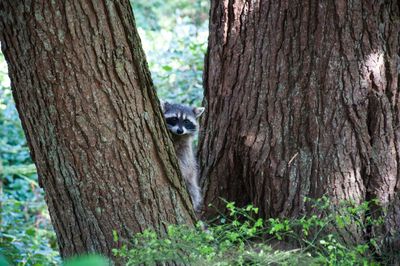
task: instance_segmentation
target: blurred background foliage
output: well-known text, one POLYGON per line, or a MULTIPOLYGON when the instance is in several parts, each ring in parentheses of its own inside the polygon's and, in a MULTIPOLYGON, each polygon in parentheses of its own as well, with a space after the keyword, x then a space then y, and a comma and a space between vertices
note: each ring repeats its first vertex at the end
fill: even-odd
MULTIPOLYGON (((0 225, 0 252, 11 265, 59 265, 61 261, 58 253, 56 239, 44 199, 44 194, 37 182, 36 169, 30 157, 27 144, 13 100, 4 56, 0 52, 0 225)), ((203 93, 202 78, 204 55, 207 47, 208 27, 208 1, 202 0, 158 0, 136 1, 131 0, 137 26, 147 58, 154 84, 161 99, 200 106, 203 93)))
POLYGON ((204 61, 204 56, 207 47, 208 29, 208 18, 209 2, 202 0, 172 0, 166 1, 158 0, 154 0, 142 2, 130 0, 133 7, 137 26, 147 58, 153 81, 157 89, 158 95, 161 99, 180 103, 191 104, 199 106, 203 97, 202 80, 202 76, 204 61))

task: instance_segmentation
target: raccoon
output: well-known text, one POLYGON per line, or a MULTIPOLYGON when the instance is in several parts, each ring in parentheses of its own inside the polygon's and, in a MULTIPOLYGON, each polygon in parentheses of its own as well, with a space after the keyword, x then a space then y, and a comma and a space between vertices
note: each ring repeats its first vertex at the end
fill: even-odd
POLYGON ((172 134, 172 138, 175 150, 177 155, 180 168, 183 177, 192 200, 193 206, 196 212, 200 211, 202 200, 201 190, 199 186, 199 174, 198 165, 194 155, 193 146, 192 144, 194 136, 198 130, 198 125, 197 118, 199 118, 204 111, 204 107, 191 107, 179 104, 171 104, 167 102, 161 102, 161 107, 169 130, 172 134))

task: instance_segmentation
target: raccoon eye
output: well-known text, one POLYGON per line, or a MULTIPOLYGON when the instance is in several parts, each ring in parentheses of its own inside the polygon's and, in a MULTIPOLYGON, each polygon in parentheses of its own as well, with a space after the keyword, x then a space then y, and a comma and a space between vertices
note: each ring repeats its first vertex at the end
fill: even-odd
POLYGON ((187 119, 186 118, 183 122, 185 127, 188 129, 195 129, 196 126, 189 120, 187 119))
POLYGON ((174 126, 175 125, 178 123, 178 118, 174 117, 171 117, 166 119, 167 124, 174 126))

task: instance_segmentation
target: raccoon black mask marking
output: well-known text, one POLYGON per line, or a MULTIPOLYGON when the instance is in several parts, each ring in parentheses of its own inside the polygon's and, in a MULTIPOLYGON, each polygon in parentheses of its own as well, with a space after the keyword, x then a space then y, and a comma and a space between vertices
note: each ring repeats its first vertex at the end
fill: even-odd
POLYGON ((197 132, 198 128, 198 123, 196 119, 203 113, 204 109, 203 107, 190 107, 185 105, 177 104, 171 104, 167 102, 162 103, 162 107, 168 128, 173 134, 180 135, 193 135, 197 132))

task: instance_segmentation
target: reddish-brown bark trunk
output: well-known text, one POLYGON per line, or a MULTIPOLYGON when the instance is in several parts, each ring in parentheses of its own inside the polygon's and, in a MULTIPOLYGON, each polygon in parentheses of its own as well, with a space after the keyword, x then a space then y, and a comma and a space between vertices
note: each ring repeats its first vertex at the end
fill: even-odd
POLYGON ((189 197, 177 172, 178 167, 172 144, 167 133, 135 26, 129 1, 76 1, 72 0, 60 1, 8 1, 0 2, 1 43, 9 68, 14 97, 38 172, 41 185, 44 189, 50 213, 57 235, 62 257, 88 252, 99 252, 111 256, 111 249, 117 245, 113 240, 113 229, 117 232, 121 239, 127 239, 137 232, 150 227, 163 234, 167 223, 192 223, 194 219, 189 197))
POLYGON ((260 207, 265 217, 276 216, 293 216, 306 211, 304 197, 319 197, 326 194, 335 200, 353 200, 358 202, 378 198, 383 206, 392 206, 386 226, 392 236, 398 237, 400 212, 395 203, 399 196, 400 165, 400 100, 399 77, 399 43, 400 15, 398 1, 250 1, 214 0, 211 5, 209 46, 204 78, 206 111, 199 147, 200 161, 205 190, 205 201, 223 209, 219 196, 236 202, 240 205, 252 203, 260 207))

